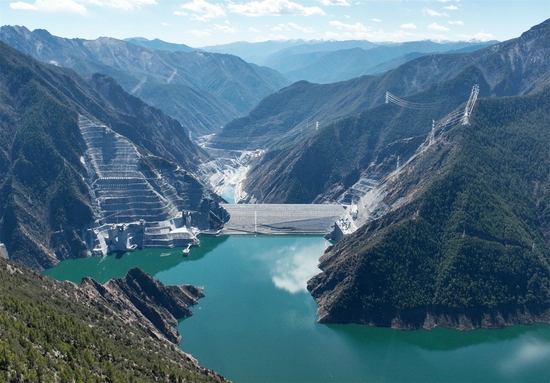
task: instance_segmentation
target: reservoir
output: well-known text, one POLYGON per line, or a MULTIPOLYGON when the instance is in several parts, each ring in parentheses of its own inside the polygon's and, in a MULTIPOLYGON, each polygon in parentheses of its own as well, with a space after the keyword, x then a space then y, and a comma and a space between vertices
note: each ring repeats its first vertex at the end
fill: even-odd
POLYGON ((102 283, 113 277, 122 277, 131 267, 138 266, 165 284, 191 284, 204 287, 205 296, 192 309, 195 315, 180 322, 178 328, 183 338, 180 347, 197 358, 204 367, 215 370, 231 380, 239 382, 480 382, 550 382, 550 325, 515 326, 499 330, 480 330, 465 332, 444 329, 404 331, 355 325, 324 325, 316 323, 316 303, 305 288, 307 279, 319 272, 316 265, 327 243, 321 236, 247 236, 201 237, 201 247, 192 249, 188 258, 181 257, 181 249, 150 249, 100 258, 89 258, 65 261, 44 273, 60 280, 70 280, 78 283, 83 276, 90 276, 102 283))

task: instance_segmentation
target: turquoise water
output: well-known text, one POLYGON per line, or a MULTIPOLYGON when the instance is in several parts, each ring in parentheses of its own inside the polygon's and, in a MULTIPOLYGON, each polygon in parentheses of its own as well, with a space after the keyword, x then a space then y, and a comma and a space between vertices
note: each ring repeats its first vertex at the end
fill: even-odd
POLYGON ((225 199, 227 202, 231 204, 235 203, 235 185, 230 184, 224 189, 221 195, 221 197, 225 199))
POLYGON ((183 337, 181 348, 196 357, 203 366, 217 371, 229 379, 240 382, 465 382, 550 382, 550 325, 516 326, 500 330, 480 330, 464 333, 446 329, 403 331, 354 325, 323 325, 316 323, 315 302, 305 289, 305 281, 318 272, 317 259, 325 249, 325 239, 313 236, 232 236, 216 238, 201 238, 201 248, 192 248, 190 258, 182 258, 181 249, 167 250, 147 250, 127 253, 119 257, 91 258, 64 262, 45 273, 57 279, 67 279, 77 282, 86 274, 104 282, 109 278, 123 276, 130 267, 139 266, 166 284, 189 283, 204 287, 205 296, 193 310, 195 315, 180 322, 178 329, 183 337))

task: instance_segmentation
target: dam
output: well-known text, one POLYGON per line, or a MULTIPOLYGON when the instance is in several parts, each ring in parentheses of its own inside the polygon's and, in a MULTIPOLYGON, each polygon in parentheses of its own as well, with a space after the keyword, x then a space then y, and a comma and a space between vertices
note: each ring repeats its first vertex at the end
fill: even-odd
MULTIPOLYGON (((92 226, 82 231, 81 238, 92 255, 102 256, 115 251, 131 251, 144 248, 169 248, 200 244, 198 235, 239 234, 327 234, 332 232, 336 222, 346 213, 346 208, 339 204, 304 204, 292 205, 270 204, 219 204, 213 201, 202 207, 204 211, 196 211, 203 191, 198 188, 199 183, 193 175, 177 169, 172 171, 147 165, 153 156, 148 157, 138 151, 133 143, 100 122, 92 121, 83 116, 79 116, 79 126, 86 145, 85 155, 81 157, 81 163, 87 169, 89 191, 95 202, 94 207, 97 219, 92 226), (213 227, 211 221, 218 222, 213 227)), ((239 160, 239 164, 248 161, 258 153, 244 153, 239 160)))
POLYGON ((225 204, 221 206, 230 214, 230 220, 224 224, 221 234, 326 234, 332 231, 332 227, 339 218, 345 213, 346 209, 343 205, 336 204, 225 204))

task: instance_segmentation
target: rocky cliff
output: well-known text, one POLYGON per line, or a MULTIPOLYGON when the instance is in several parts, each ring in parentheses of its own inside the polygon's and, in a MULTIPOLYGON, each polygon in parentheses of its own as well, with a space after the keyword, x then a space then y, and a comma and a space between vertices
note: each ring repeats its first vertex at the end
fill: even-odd
POLYGON ((102 285, 91 278, 85 277, 75 291, 86 299, 79 300, 88 305, 105 304, 110 311, 110 316, 126 323, 130 322, 135 326, 139 326, 157 338, 164 338, 177 345, 181 341, 181 335, 176 331, 177 320, 193 315, 189 307, 198 303, 198 299, 204 297, 201 290, 191 285, 177 286, 166 286, 151 277, 140 269, 132 268, 124 278, 113 279, 102 285))

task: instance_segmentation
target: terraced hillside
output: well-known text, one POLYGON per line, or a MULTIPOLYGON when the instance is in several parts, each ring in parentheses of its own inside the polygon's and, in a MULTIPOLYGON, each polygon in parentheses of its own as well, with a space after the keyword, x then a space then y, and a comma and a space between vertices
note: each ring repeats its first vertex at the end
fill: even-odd
POLYGON ((184 202, 177 194, 173 187, 162 180, 161 175, 155 172, 158 177, 147 179, 140 166, 141 156, 134 145, 128 140, 105 126, 80 116, 79 125, 87 147, 86 152, 86 164, 91 171, 93 181, 91 184, 98 204, 101 221, 108 223, 115 223, 129 219, 152 221, 164 220, 177 214, 178 210, 184 208, 184 202), (167 191, 165 195, 160 193, 167 191))

